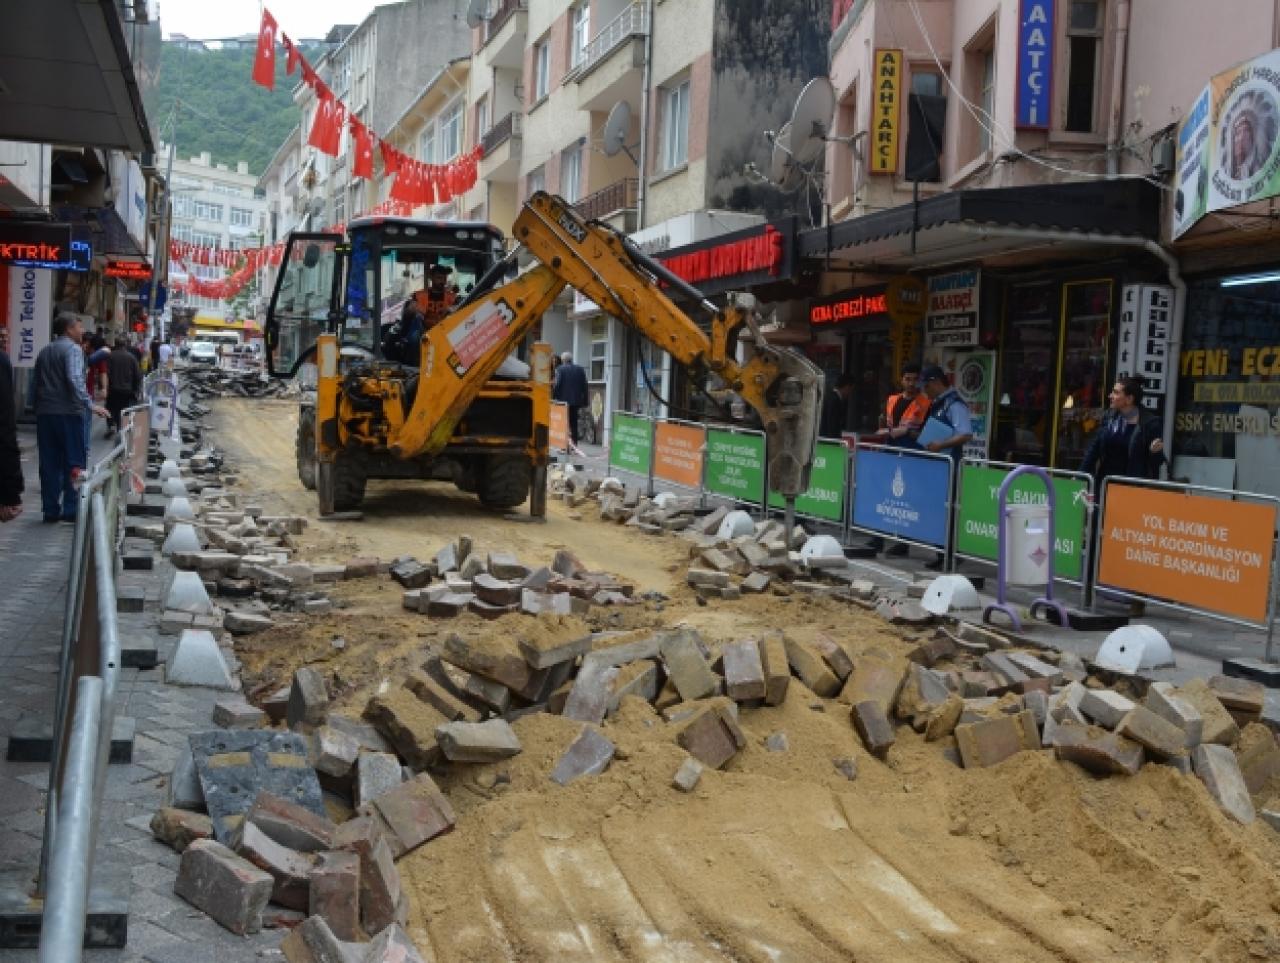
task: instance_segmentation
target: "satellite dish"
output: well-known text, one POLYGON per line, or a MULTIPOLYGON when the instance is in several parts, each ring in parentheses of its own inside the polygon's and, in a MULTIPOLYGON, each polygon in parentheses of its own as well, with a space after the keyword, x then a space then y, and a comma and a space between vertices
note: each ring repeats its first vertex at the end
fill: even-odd
POLYGON ((785 190, 794 188, 799 170, 791 151, 791 125, 788 121, 774 136, 770 167, 770 179, 777 185, 785 190))
POLYGON ((488 4, 488 0, 471 0, 466 16, 466 22, 471 29, 477 29, 489 18, 486 16, 488 4))
POLYGON ((827 77, 818 77, 810 81, 805 87, 797 100, 791 119, 792 150, 796 164, 807 164, 817 160, 824 150, 835 109, 834 89, 827 77))
MULTIPOLYGON (((611 110, 604 127, 603 140, 603 151, 608 157, 616 156, 619 152, 626 151, 626 140, 631 124, 631 106, 626 100, 619 100, 611 110)), ((631 152, 627 151, 629 157, 631 152)))

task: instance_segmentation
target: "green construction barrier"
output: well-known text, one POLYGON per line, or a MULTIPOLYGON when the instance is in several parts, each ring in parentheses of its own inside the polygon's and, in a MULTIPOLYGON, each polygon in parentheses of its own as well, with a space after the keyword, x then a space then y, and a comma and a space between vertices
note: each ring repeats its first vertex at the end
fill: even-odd
POLYGON ((765 441, 762 435, 737 433, 708 429, 706 439, 706 454, 704 487, 707 492, 721 496, 761 504, 764 497, 765 455, 765 441))
MULTIPOLYGON (((996 561, 998 553, 998 491, 1010 469, 964 464, 961 469, 960 495, 961 507, 956 522, 955 549, 960 554, 996 561)), ((1055 576, 1080 582, 1083 577, 1084 542, 1086 538, 1088 482, 1081 478, 1053 476, 1055 492, 1054 569, 1055 576)), ((1013 483, 1007 496, 1007 504, 1044 504, 1046 499, 1043 483, 1035 476, 1023 476, 1013 483)))
MULTIPOLYGON (((808 490, 797 498, 796 507, 797 513, 838 523, 843 520, 843 509, 846 502, 845 483, 848 450, 842 443, 828 442, 819 442, 816 449, 808 490)), ((772 508, 782 509, 786 506, 783 498, 775 492, 770 491, 768 504, 772 508)))
POLYGON ((610 443, 609 465, 628 472, 648 476, 652 455, 652 429, 650 420, 641 417, 619 413, 614 413, 610 443))

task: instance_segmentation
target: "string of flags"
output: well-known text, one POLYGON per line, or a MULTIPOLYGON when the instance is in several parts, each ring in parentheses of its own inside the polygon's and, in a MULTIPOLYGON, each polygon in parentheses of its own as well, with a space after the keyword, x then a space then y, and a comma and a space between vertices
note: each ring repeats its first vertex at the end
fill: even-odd
POLYGON ((477 183, 477 166, 484 153, 480 145, 445 164, 424 163, 404 153, 373 132, 334 95, 290 38, 281 32, 273 15, 264 7, 252 77, 255 83, 274 90, 277 37, 286 54, 286 73, 291 76, 300 71, 303 82, 314 92, 318 102, 307 143, 333 158, 341 152, 343 128, 350 129, 353 152, 352 174, 363 179, 374 179, 375 147, 381 158, 385 177, 394 177, 389 198, 412 206, 446 203, 470 189, 477 183))

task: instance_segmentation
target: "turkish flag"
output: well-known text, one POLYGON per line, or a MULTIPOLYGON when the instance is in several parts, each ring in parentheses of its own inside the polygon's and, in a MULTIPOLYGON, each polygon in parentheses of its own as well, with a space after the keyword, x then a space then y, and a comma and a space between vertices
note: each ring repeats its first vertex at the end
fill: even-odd
POLYGON ((400 159, 400 153, 391 145, 384 141, 380 141, 379 146, 383 161, 385 173, 388 176, 396 175, 401 171, 402 165, 400 159))
POLYGON ((272 15, 264 7, 252 77, 253 81, 269 89, 274 89, 275 63, 275 42, 278 26, 272 15))
POLYGON ((293 75, 298 68, 301 61, 301 53, 291 39, 287 35, 281 34, 282 42, 287 55, 286 70, 288 75, 293 75))
POLYGON ((323 84, 319 84, 316 89, 318 101, 314 122, 308 138, 308 143, 327 155, 336 157, 340 150, 342 129, 345 119, 345 106, 334 98, 332 94, 323 84))
POLYGON ((352 171, 354 176, 372 180, 374 167, 373 158, 373 133, 357 119, 353 117, 350 121, 354 136, 354 155, 352 171))

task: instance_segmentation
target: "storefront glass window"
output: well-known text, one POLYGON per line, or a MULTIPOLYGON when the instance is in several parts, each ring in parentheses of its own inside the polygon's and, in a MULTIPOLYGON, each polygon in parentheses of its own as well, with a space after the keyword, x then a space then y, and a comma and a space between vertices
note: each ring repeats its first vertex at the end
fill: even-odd
POLYGON ((1187 313, 1180 362, 1174 441, 1175 476, 1192 482, 1280 496, 1280 282, 1268 276, 1256 283, 1236 284, 1231 278, 1194 281, 1189 284, 1187 313))
POLYGON ((1053 422, 1051 401, 1056 367, 1056 285, 1047 282, 1027 285, 1015 285, 1009 288, 1001 361, 1001 376, 996 443, 992 450, 994 459, 1045 466, 1052 441, 1053 422))
POLYGON ((1086 447, 1100 424, 1107 407, 1109 386, 1105 383, 1108 336, 1112 304, 1112 283, 1105 280, 1065 284, 1062 335, 1062 350, 1058 393, 1058 422, 1055 467, 1076 470, 1082 463, 1086 447))

